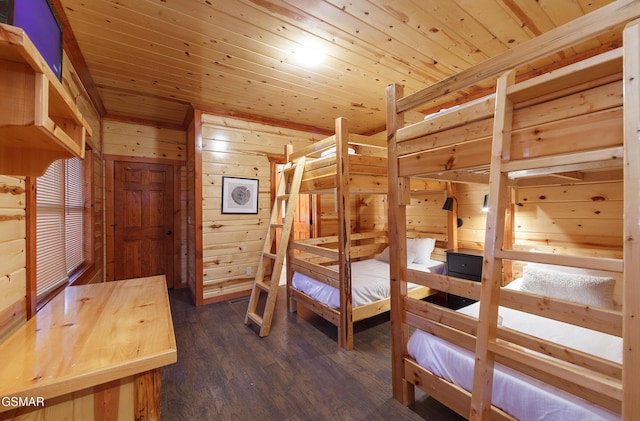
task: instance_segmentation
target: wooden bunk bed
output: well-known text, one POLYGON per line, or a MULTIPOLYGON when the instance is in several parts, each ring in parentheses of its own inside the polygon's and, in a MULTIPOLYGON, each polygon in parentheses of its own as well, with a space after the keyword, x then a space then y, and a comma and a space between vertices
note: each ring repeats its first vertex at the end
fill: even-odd
MULTIPOLYGON (((295 312, 299 303, 338 327, 338 344, 345 349, 353 349, 353 323, 387 311, 390 307, 388 294, 377 291, 379 297, 362 296, 359 300, 357 285, 370 286, 376 277, 380 289, 385 282, 388 290, 388 264, 374 258, 380 255, 388 245, 387 231, 352 232, 350 195, 387 194, 387 170, 386 144, 373 144, 368 137, 349 134, 347 119, 337 118, 335 134, 308 147, 290 154, 288 161, 292 162, 303 156, 307 156, 299 193, 316 194, 335 194, 338 225, 338 235, 293 241, 289 241, 287 257, 287 275, 288 309, 295 312), (362 146, 385 149, 385 153, 371 156, 357 153, 362 146)), ((430 289, 418 286, 411 291, 412 296, 421 298, 430 294, 430 289)), ((441 183, 419 182, 414 184, 415 189, 438 188, 441 183)), ((442 262, 429 261, 422 264, 423 269, 444 267, 442 262)), ((413 244, 425 244, 417 239, 413 244)))
POLYGON ((389 151, 389 236, 391 251, 391 293, 393 396, 408 406, 414 402, 416 386, 468 419, 517 419, 538 416, 531 407, 551 411, 546 416, 555 419, 635 419, 640 411, 640 322, 636 316, 640 294, 637 277, 640 272, 640 142, 640 21, 640 2, 620 0, 442 82, 405 97, 399 84, 387 88, 389 151), (565 185, 624 178, 624 227, 622 259, 525 251, 514 244, 509 219, 513 209, 508 194, 519 186, 557 184, 560 177, 565 185), (489 209, 486 225, 481 283, 448 276, 418 272, 406 267, 406 207, 409 195, 407 187, 414 178, 489 183, 489 209), (623 46, 534 78, 516 81, 516 69, 623 26, 623 46), (537 276, 545 282, 552 278, 571 282, 596 271, 624 284, 619 307, 562 296, 563 287, 555 286, 540 290, 522 287, 537 276), (494 78, 496 92, 405 126, 404 112, 431 103, 494 78), (480 301, 457 312, 407 295, 408 282, 480 301), (523 266, 523 278, 511 283, 512 264, 523 266), (442 350, 448 358, 445 362, 427 359, 442 350), (589 347, 606 339, 604 350, 589 347), (535 403, 529 405, 524 397, 534 395, 535 403), (573 342, 572 338, 584 338, 587 344, 573 342), (554 270, 540 275, 539 268, 554 270), (522 326, 538 326, 533 332, 522 326), (571 275, 557 275, 566 269, 571 275))

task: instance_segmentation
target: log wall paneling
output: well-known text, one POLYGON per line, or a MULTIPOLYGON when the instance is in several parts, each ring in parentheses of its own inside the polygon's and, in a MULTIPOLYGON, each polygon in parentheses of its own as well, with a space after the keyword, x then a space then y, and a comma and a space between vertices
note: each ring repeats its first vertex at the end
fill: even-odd
MULTIPOLYGON (((200 239, 202 245, 199 251, 196 245, 195 255, 188 258, 194 263, 193 275, 189 273, 190 286, 196 303, 203 304, 249 295, 257 267, 271 210, 271 182, 270 159, 284 162, 284 146, 291 143, 295 149, 306 146, 321 138, 309 133, 214 115, 196 111, 193 132, 189 132, 189 166, 194 168, 195 177, 188 180, 189 197, 194 203, 194 209, 189 208, 189 214, 195 217, 194 225, 189 224, 189 232, 200 239), (258 179, 259 186, 258 214, 222 214, 222 176, 258 179), (202 259, 201 270, 198 269, 198 259, 202 259)), ((189 177, 193 174, 189 168, 189 177)))
POLYGON ((153 158, 165 160, 186 161, 186 135, 185 130, 151 126, 112 120, 104 120, 104 130, 103 151, 105 155, 146 158, 153 158))
POLYGON ((442 209, 446 196, 445 191, 429 191, 412 192, 410 201, 406 208, 406 227, 409 237, 435 238, 437 242, 434 251, 431 256, 434 260, 446 261, 446 254, 443 252, 447 249, 448 231, 448 212, 442 209))
POLYGON ((458 200, 459 218, 463 219, 463 225, 458 230, 458 248, 482 249, 484 244, 486 218, 486 214, 482 212, 482 208, 484 199, 484 195, 488 193, 488 185, 478 184, 458 184, 456 187, 456 196, 458 200))
POLYGON ((25 241, 26 235, 25 213, 26 199, 24 178, 11 177, 0 175, 0 311, 0 342, 24 322, 27 316, 25 294, 26 296, 26 245, 25 241))
MULTIPOLYGON (((338 235, 339 230, 338 221, 338 216, 336 204, 336 199, 334 194, 323 194, 318 196, 319 210, 319 215, 320 221, 316 221, 320 224, 320 237, 338 235)), ((356 201, 357 195, 350 195, 349 199, 350 203, 350 212, 351 218, 350 225, 351 231, 354 231, 358 223, 359 212, 356 210, 358 205, 356 201)))
POLYGON ((622 258, 623 236, 623 203, 622 196, 623 182, 614 182, 572 187, 570 190, 565 187, 549 187, 518 189, 516 202, 523 204, 515 207, 515 225, 517 244, 537 249, 541 251, 614 258, 622 258))
MULTIPOLYGON (((623 183, 619 181, 566 186, 558 185, 516 188, 514 202, 519 205, 514 205, 514 248, 524 250, 534 249, 544 252, 597 257, 622 258, 623 203, 622 199, 623 183)), ((484 194, 488 194, 488 186, 479 184, 461 184, 456 187, 460 217, 463 221, 463 226, 458 229, 459 248, 483 249, 484 244, 484 229, 487 215, 481 211, 484 194)), ((514 275, 518 276, 521 272, 516 271, 514 275)))
POLYGON ((388 219, 387 210, 387 204, 386 195, 361 195, 354 197, 357 202, 356 213, 357 225, 355 232, 382 231, 386 231, 388 219))

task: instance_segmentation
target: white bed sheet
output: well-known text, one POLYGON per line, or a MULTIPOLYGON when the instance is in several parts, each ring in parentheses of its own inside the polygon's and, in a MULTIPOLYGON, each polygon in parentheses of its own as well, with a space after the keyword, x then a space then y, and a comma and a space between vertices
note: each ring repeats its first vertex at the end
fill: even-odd
MULTIPOLYGON (((352 282, 352 308, 375 301, 390 297, 390 284, 389 280, 390 272, 389 263, 374 259, 353 262, 351 266, 352 282)), ((295 272, 292 279, 292 287, 333 308, 340 308, 340 291, 336 288, 300 273, 295 272)), ((446 263, 434 260, 422 264, 411 263, 408 268, 442 274, 446 272, 446 263)))
MULTIPOLYGON (((492 400, 494 405, 520 420, 573 420, 578 421, 595 420, 620 420, 619 415, 497 363, 495 365, 492 400)), ((622 342, 621 338, 511 309, 500 307, 499 312, 503 326, 518 330, 602 357, 617 362, 622 362, 622 342)), ((474 355, 467 350, 417 329, 410 339, 408 345, 408 354, 422 366, 428 369, 434 374, 470 391, 472 386, 474 355)), ((457 311, 477 317, 479 306, 478 302, 457 311)))

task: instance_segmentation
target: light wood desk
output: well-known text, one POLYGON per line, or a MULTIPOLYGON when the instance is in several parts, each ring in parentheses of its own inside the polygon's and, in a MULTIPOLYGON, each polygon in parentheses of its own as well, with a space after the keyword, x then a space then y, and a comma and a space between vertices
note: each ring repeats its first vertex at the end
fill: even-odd
POLYGON ((160 419, 160 367, 177 362, 176 345, 164 275, 114 282, 68 287, 4 342, 0 346, 0 419, 23 419, 54 420, 65 419, 82 420, 103 419, 132 420, 136 419, 153 420, 160 419), (18 397, 28 399, 31 406, 16 407, 18 397))

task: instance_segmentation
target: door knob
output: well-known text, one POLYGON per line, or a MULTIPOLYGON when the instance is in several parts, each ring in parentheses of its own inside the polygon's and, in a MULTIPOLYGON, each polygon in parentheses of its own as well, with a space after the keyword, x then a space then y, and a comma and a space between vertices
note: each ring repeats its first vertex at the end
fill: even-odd
POLYGON ((172 235, 173 231, 172 233, 172 230, 168 230, 166 233, 166 235, 172 235))

